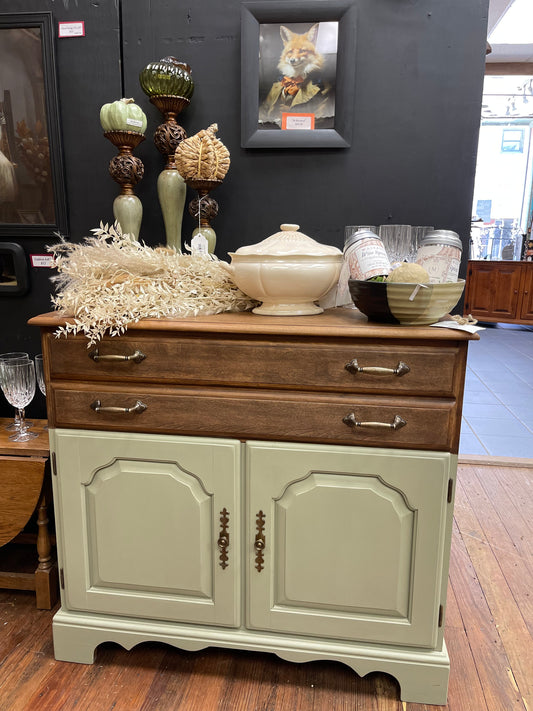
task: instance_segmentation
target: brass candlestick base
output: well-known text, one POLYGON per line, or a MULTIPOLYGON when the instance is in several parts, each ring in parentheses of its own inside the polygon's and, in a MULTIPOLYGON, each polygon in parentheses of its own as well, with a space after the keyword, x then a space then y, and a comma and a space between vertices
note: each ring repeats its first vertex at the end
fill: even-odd
POLYGON ((109 164, 109 172, 111 176, 121 187, 121 191, 113 203, 113 211, 115 219, 119 222, 123 234, 130 234, 134 239, 138 239, 142 217, 142 205, 139 199, 134 193, 134 186, 144 177, 144 166, 141 160, 133 155, 133 149, 139 145, 146 137, 142 134, 130 131, 108 131, 103 134, 112 144, 118 148, 118 154, 112 158, 109 164))
POLYGON ((198 197, 193 199, 189 205, 189 213, 194 219, 199 221, 199 225, 193 232, 193 240, 196 235, 201 235, 207 239, 209 253, 213 253, 216 245, 216 234, 211 225, 210 221, 216 217, 218 213, 218 204, 216 200, 209 196, 210 192, 222 183, 222 180, 194 179, 188 179, 187 185, 198 192, 198 197))
POLYGON ((189 105, 190 100, 184 97, 167 95, 151 96, 149 101, 153 103, 164 116, 164 123, 158 126, 154 134, 154 142, 157 148, 166 159, 166 164, 165 169, 175 169, 175 151, 180 142, 188 137, 185 129, 177 123, 176 117, 183 109, 189 105))

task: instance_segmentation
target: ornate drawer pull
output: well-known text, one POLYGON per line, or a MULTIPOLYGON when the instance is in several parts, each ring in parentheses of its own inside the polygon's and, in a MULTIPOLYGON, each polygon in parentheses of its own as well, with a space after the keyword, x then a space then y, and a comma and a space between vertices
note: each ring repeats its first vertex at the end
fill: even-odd
POLYGON ((228 553, 229 542, 230 536, 228 528, 229 524, 229 513, 225 507, 224 507, 220 513, 220 531, 217 543, 220 552, 219 559, 219 564, 222 569, 226 569, 229 565, 228 560, 229 560, 228 553))
POLYGON ((264 534, 265 522, 265 515, 261 509, 256 516, 256 528, 257 532, 254 543, 254 549, 256 553, 255 562, 255 567, 258 572, 262 571, 264 567, 264 551, 266 547, 266 543, 264 534))
POLYGON ((132 361, 138 363, 145 359, 146 357, 141 351, 137 350, 131 355, 124 355, 114 354, 100 355, 98 349, 95 349, 87 355, 96 362, 102 361, 123 362, 132 361))
POLYGON ((356 427, 380 429, 391 429, 396 430, 403 427, 408 423, 400 416, 396 414, 392 422, 393 423, 377 422, 371 422, 373 421, 366 422, 358 421, 354 413, 350 413, 343 418, 343 422, 350 427, 356 427))
POLYGON ((345 365, 345 369, 354 375, 359 373, 384 376, 387 375, 394 375, 400 377, 411 371, 409 367, 404 361, 399 361, 396 368, 387 368, 375 366, 365 367, 359 367, 357 359, 353 359, 352 361, 345 365))
POLYGON ((139 414, 147 409, 147 405, 142 402, 143 401, 138 400, 134 406, 129 408, 125 407, 124 408, 112 406, 103 407, 100 400, 96 400, 89 405, 97 413, 107 413, 130 414, 139 414))

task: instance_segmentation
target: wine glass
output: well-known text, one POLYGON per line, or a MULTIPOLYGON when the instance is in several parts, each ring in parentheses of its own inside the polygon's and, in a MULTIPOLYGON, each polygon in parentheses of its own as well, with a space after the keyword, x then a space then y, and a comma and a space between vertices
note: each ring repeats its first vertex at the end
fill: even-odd
MULTIPOLYGON (((36 374, 37 384, 41 393, 46 397, 46 385, 44 375, 44 370, 43 355, 39 354, 34 357, 35 368, 36 374)), ((49 426, 45 426, 44 429, 47 430, 49 426)))
POLYGON ((425 235, 434 230, 434 227, 430 226, 413 226, 411 233, 411 240, 410 251, 408 257, 408 261, 412 262, 416 261, 417 252, 421 242, 425 235))
MULTIPOLYGON (((3 372, 2 368, 4 362, 26 362, 29 358, 29 354, 25 352, 9 352, 7 353, 0 354, 0 388, 3 380, 3 372)), ((19 428, 18 411, 15 415, 13 422, 5 426, 5 429, 10 430, 18 430, 19 428)), ((32 426, 33 423, 27 422, 27 426, 32 426)))
POLYGON ((410 251, 411 239, 411 225, 398 225, 386 224, 379 227, 379 235, 383 242, 390 262, 392 264, 406 260, 410 251))
POLYGON ((349 238, 356 232, 360 230, 369 230, 377 234, 377 227, 369 225, 352 225, 348 226, 345 226, 344 231, 344 242, 346 243, 349 238))
POLYGON ((29 359, 25 362, 14 362, 4 361, 2 367, 2 389, 6 398, 11 405, 17 408, 19 420, 19 430, 9 437, 9 440, 16 442, 25 442, 38 436, 37 434, 29 431, 27 423, 25 419, 25 409, 32 400, 35 394, 36 381, 34 364, 33 360, 29 359))
POLYGON ((38 354, 40 355, 36 355, 34 359, 37 382, 39 389, 44 396, 46 396, 46 389, 44 375, 43 358, 43 354, 38 354))

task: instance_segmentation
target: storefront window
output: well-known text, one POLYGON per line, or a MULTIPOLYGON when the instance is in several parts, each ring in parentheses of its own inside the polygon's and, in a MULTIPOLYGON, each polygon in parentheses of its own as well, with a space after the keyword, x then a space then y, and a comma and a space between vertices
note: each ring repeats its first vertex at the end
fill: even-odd
POLYGON ((470 258, 495 260, 504 259, 521 259, 524 247, 524 236, 531 221, 532 202, 533 148, 533 76, 490 76, 485 76, 482 112, 472 213, 473 217, 470 258))

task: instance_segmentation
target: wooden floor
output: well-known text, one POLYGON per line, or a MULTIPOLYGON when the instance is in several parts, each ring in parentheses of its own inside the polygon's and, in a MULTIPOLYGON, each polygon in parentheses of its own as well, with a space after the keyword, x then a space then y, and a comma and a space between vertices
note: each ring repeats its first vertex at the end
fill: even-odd
POLYGON ((51 634, 51 612, 36 610, 32 593, 0 592, 0 711, 164 711, 178 709, 184 711, 396 711, 533 711, 533 468, 461 464, 459 470, 445 635, 451 660, 448 707, 400 703, 396 681, 378 672, 362 679, 341 664, 320 662, 293 665, 270 655, 210 649, 192 654, 158 644, 144 644, 128 652, 111 643, 99 647, 95 664, 88 666, 54 661, 51 634))

